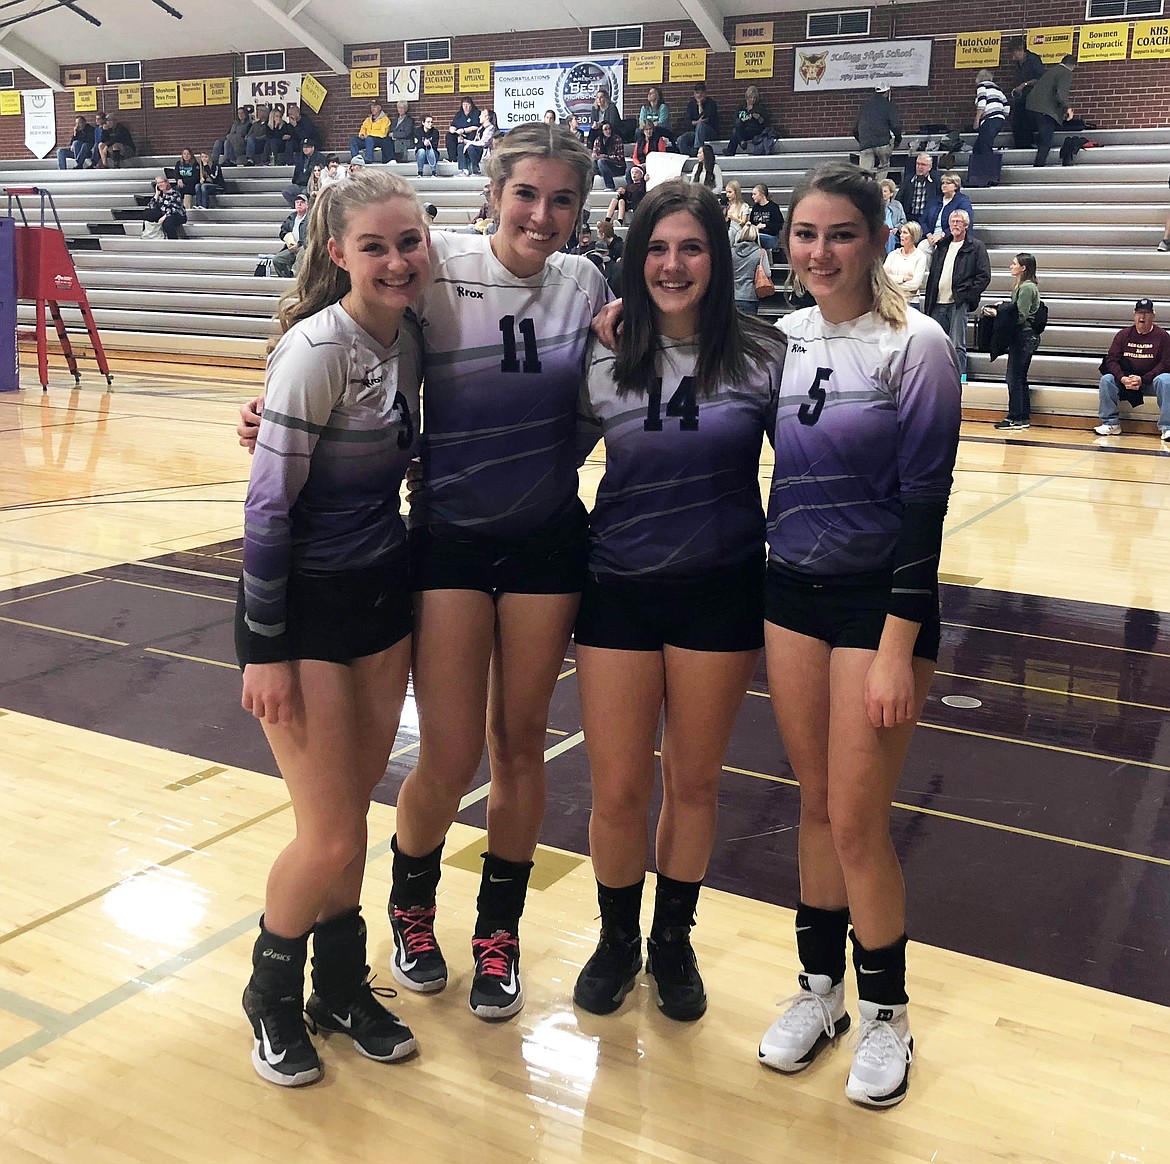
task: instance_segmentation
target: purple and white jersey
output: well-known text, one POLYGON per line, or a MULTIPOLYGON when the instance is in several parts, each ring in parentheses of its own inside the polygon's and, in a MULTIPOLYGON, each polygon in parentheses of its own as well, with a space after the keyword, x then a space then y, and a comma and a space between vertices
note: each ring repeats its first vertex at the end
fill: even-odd
POLYGON ((296 324, 283 336, 267 360, 264 406, 246 498, 243 564, 246 626, 271 641, 284 633, 287 577, 292 570, 325 574, 370 565, 405 542, 399 490, 408 463, 417 452, 422 339, 417 321, 408 313, 392 346, 384 347, 356 323, 337 303, 296 324))
POLYGON ((897 331, 873 312, 844 324, 830 324, 816 307, 796 311, 782 320, 788 343, 775 430, 776 463, 768 506, 769 557, 798 572, 816 576, 849 575, 890 567, 905 505, 917 501, 945 506, 951 489, 961 416, 959 374, 954 350, 938 323, 918 312, 909 310, 905 328, 897 331))
POLYGON ((423 484, 411 497, 411 525, 453 525, 471 532, 508 538, 525 536, 549 524, 568 509, 576 499, 575 413, 592 317, 611 298, 603 277, 587 258, 555 253, 537 275, 523 279, 510 273, 492 254, 489 237, 434 233, 432 239, 436 277, 420 308, 425 349, 423 484))
POLYGON ((732 566, 764 551, 764 518, 758 475, 762 439, 771 427, 779 389, 783 350, 778 343, 775 361, 753 368, 745 383, 719 386, 715 394, 697 397, 692 376, 699 352, 695 343, 663 340, 657 366, 659 374, 645 393, 619 396, 612 377, 614 354, 595 343, 579 410, 583 451, 603 435, 607 465, 590 519, 589 568, 596 573, 629 577, 691 578, 732 566))

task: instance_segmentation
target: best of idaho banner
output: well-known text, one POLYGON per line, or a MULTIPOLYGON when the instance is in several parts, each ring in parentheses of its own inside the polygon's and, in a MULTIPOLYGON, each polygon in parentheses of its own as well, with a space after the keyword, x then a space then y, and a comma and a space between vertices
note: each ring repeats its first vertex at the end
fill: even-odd
POLYGON ((97 87, 89 87, 78 87, 73 90, 75 112, 97 112, 97 87))
POLYGON ((153 87, 153 100, 154 108, 176 108, 179 104, 179 87, 177 82, 156 82, 153 87))
POLYGON ((774 73, 774 45, 758 45, 736 46, 735 51, 735 77, 740 79, 747 78, 772 78, 774 73))
POLYGON ((1127 58, 1129 29, 1128 21, 1107 24, 1082 25, 1080 29, 1077 61, 1098 61, 1121 60, 1127 58))
POLYGON ((961 34, 956 37, 954 69, 996 68, 1000 63, 1001 43, 1001 34, 997 32, 978 32, 980 33, 961 34))
POLYGON ((255 106, 260 104, 283 112, 289 102, 299 102, 302 73, 247 76, 237 79, 237 107, 255 106))
POLYGON ((590 57, 578 59, 508 62, 495 64, 493 99, 500 127, 506 129, 528 121, 539 121, 546 110, 553 109, 561 121, 575 114, 586 124, 590 119, 595 95, 599 88, 606 88, 621 114, 624 94, 624 57, 604 58, 590 57))
POLYGON ((1030 30, 1027 37, 1028 48, 1039 55, 1044 63, 1051 64, 1058 62, 1066 55, 1071 55, 1073 48, 1074 26, 1055 26, 1034 29, 1030 30))
POLYGON ((42 158, 52 151, 56 143, 54 92, 50 89, 23 91, 23 102, 25 118, 25 144, 35 157, 42 158))
POLYGON ((1133 59, 1170 58, 1170 20, 1135 22, 1130 56, 1133 59))
POLYGON ((895 87, 926 87, 929 82, 932 40, 891 40, 828 45, 809 44, 795 47, 794 92, 872 88, 881 83, 895 87))

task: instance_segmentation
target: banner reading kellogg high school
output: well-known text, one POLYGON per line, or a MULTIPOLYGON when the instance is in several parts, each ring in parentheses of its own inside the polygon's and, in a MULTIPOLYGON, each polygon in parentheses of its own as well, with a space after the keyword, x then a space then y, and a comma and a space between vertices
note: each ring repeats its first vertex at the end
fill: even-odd
POLYGON ((880 83, 895 87, 926 87, 929 83, 932 40, 893 40, 889 41, 868 41, 833 45, 813 44, 795 47, 794 92, 873 88, 880 83))
POLYGON ((591 57, 577 59, 505 62, 494 65, 494 106, 501 129, 507 129, 524 122, 541 120, 546 110, 553 109, 561 122, 574 113, 584 122, 588 122, 597 88, 605 88, 621 113, 623 105, 624 57, 604 58, 591 57))

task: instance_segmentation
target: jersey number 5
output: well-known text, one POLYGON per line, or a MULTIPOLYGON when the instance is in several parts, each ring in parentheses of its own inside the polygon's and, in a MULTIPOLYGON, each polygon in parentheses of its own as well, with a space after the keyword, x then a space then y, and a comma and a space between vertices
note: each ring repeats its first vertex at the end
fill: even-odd
POLYGON ((517 357, 516 322, 514 315, 506 315, 499 320, 499 326, 502 336, 504 357, 500 366, 503 373, 541 373, 542 367, 538 353, 534 324, 531 318, 519 321, 519 330, 524 340, 524 358, 522 367, 517 357))
POLYGON ((824 407, 827 394, 826 389, 820 385, 832 375, 832 369, 818 367, 814 381, 807 394, 812 403, 802 403, 798 411, 798 418, 801 423, 807 426, 815 425, 819 419, 824 407))
MULTIPOLYGON (((668 401, 666 407, 666 416, 680 418, 680 431, 696 431, 699 426, 699 411, 693 377, 687 375, 682 377, 677 388, 668 401)), ((648 408, 643 431, 662 431, 663 423, 661 414, 662 382, 660 377, 654 377, 648 392, 648 408)))

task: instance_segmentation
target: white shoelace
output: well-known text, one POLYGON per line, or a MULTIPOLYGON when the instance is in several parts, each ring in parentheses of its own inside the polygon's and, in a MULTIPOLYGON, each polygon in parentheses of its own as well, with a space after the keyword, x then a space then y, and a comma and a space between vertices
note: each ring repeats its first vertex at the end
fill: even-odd
POLYGON ((826 997, 810 991, 801 991, 796 994, 780 1001, 777 1005, 787 1008, 779 1020, 779 1026, 786 1030, 800 1030, 810 1018, 815 1017, 819 1022, 826 1036, 832 1037, 835 1026, 826 997))
POLYGON ((891 1059, 898 1060, 908 1063, 912 1062, 913 1054, 909 1044, 897 1033, 889 1022, 879 1019, 862 1021, 854 1037, 856 1045, 855 1059, 858 1063, 878 1068, 884 1067, 891 1059))

